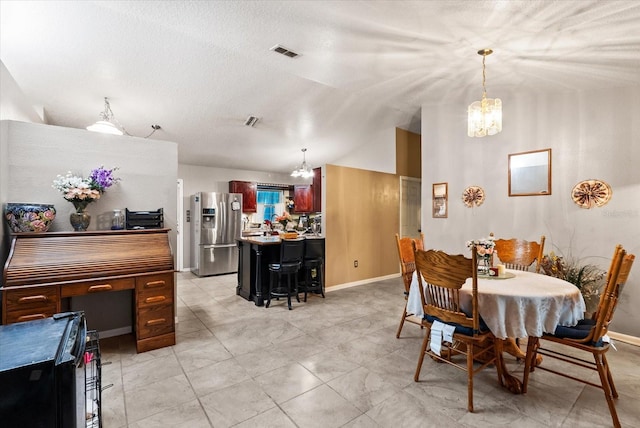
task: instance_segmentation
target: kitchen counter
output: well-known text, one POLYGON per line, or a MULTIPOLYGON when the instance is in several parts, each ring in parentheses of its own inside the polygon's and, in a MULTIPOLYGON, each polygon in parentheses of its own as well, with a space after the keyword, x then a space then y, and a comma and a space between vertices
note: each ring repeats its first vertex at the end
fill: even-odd
MULTIPOLYGON (((277 235, 271 236, 249 236, 237 240, 239 250, 238 283, 236 294, 250 301, 254 302, 256 306, 263 306, 264 302, 263 296, 268 293, 269 283, 269 274, 268 265, 271 263, 278 263, 280 256, 280 248, 281 238, 277 235)), ((301 235, 306 239, 319 239, 324 241, 324 236, 306 235, 301 235)))

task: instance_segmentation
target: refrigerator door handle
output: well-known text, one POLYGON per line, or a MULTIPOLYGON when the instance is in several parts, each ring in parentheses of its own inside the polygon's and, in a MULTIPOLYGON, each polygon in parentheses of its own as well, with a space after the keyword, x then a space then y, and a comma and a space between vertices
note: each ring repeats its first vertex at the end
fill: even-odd
POLYGON ((235 244, 216 244, 204 245, 201 247, 207 249, 212 248, 222 248, 237 247, 237 244, 233 243, 235 244))

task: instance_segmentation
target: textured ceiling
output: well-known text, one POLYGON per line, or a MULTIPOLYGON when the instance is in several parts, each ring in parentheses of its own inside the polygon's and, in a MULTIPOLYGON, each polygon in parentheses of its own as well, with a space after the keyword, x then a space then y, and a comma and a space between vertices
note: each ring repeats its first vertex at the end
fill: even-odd
POLYGON ((481 96, 481 58, 476 51, 490 46, 495 53, 487 58, 487 95, 504 98, 517 93, 576 90, 640 84, 640 1, 445 1, 73 1, 1 1, 0 58, 33 105, 43 106, 49 124, 82 128, 95 121, 103 106, 102 97, 109 96, 116 119, 133 135, 146 136, 154 123, 163 127, 152 137, 179 143, 179 163, 288 173, 301 159, 300 148, 308 147, 307 160, 313 165, 331 163, 352 152, 365 149, 372 132, 399 127, 420 132, 420 105, 460 101, 462 115, 467 105, 481 96), (278 43, 301 55, 293 60, 269 50, 278 43), (243 126, 249 114, 262 118, 254 128, 243 126))

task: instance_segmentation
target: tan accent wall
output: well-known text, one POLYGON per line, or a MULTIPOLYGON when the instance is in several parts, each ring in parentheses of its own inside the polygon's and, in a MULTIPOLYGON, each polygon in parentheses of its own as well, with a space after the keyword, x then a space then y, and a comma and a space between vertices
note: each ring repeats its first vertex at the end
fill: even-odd
POLYGON ((421 165, 421 135, 405 130, 396 127, 396 175, 420 178, 422 174, 421 165))
POLYGON ((326 287, 399 273, 397 250, 394 238, 399 228, 399 179, 397 175, 331 165, 326 165, 325 173, 326 193, 325 217, 326 257, 326 287), (354 260, 358 260, 358 268, 354 267, 354 260))

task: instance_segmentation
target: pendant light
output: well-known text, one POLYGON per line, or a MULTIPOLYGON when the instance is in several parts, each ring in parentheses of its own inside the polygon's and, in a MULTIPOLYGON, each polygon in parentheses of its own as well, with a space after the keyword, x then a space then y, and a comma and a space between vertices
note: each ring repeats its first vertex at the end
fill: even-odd
POLYGON ((303 156, 303 161, 300 167, 295 169, 294 170, 291 174, 292 177, 297 177, 308 178, 313 177, 314 174, 312 169, 306 162, 306 155, 307 148, 300 149, 302 150, 303 156))
POLYGON ((490 49, 483 49, 476 52, 483 57, 482 64, 482 83, 483 91, 481 101, 474 101, 468 108, 468 137, 483 137, 489 135, 494 135, 502 131, 502 103, 500 99, 492 99, 486 97, 485 77, 485 60, 487 56, 494 52, 490 49))
POLYGON ((86 129, 90 131, 110 134, 115 135, 123 135, 122 131, 112 123, 114 116, 112 111, 107 96, 104 99, 105 102, 104 111, 100 113, 98 121, 92 125, 88 126, 86 129))

